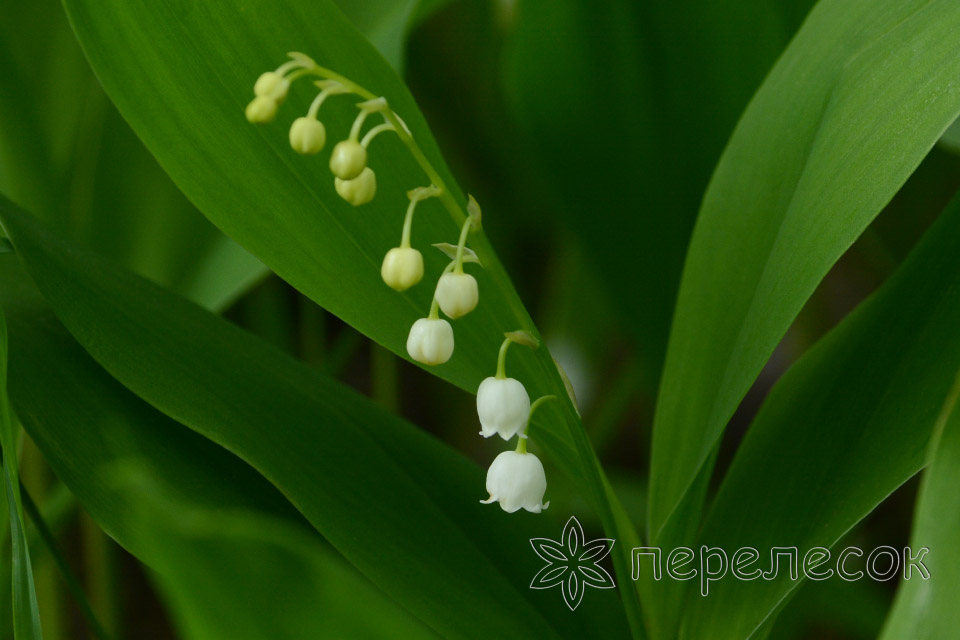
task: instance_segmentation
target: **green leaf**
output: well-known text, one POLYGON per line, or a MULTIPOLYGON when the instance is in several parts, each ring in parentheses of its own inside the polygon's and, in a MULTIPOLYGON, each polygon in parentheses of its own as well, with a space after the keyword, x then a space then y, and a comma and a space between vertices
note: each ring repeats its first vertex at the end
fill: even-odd
POLYGON ((12 546, 12 590, 13 604, 12 613, 14 636, 17 640, 38 640, 42 638, 37 601, 29 550, 27 545, 17 466, 17 437, 18 431, 7 393, 8 353, 8 338, 7 325, 4 313, 0 310, 0 445, 2 452, 4 487, 12 546))
MULTIPOLYGON (((960 484, 960 414, 956 402, 960 394, 960 376, 958 376, 944 405, 933 434, 928 454, 928 466, 924 474, 918 500, 910 547, 914 555, 925 549, 930 550, 922 561, 929 571, 929 580, 918 573, 916 567, 910 568, 911 578, 901 582, 894 604, 880 638, 884 640, 912 639, 921 640, 952 637, 960 624, 960 612, 956 607, 960 594, 960 548, 957 541, 960 528, 960 502, 957 489, 960 484)), ((904 566, 903 575, 909 570, 904 566)))
POLYGON ((889 200, 960 111, 960 62, 950 40, 960 27, 960 5, 950 0, 821 0, 745 111, 718 165, 704 199, 687 258, 668 349, 654 427, 648 528, 654 543, 661 542, 672 515, 695 526, 710 465, 709 460, 731 415, 803 304, 825 274, 889 200))
MULTIPOLYGON (((928 440, 960 364, 960 297, 956 296, 960 282, 960 198, 956 198, 890 281, 801 358, 774 387, 742 443, 720 489, 701 536, 700 544, 724 548, 730 556, 740 547, 752 547, 764 554, 756 566, 769 570, 772 547, 797 547, 801 556, 814 546, 833 547, 850 529, 923 466, 928 440)), ((776 578, 746 582, 732 577, 712 583, 706 599, 691 589, 681 636, 685 638, 746 639, 778 610, 799 584, 781 572, 776 578)))
MULTIPOLYGON (((42 513, 21 483, 21 498, 24 510, 35 528, 33 538, 37 538, 44 544, 40 547, 50 554, 67 589, 70 593, 89 627, 92 635, 100 640, 107 640, 109 634, 99 621, 78 579, 60 549, 55 536, 42 513)), ((67 511, 66 505, 73 506, 74 502, 72 497, 62 484, 57 487, 60 491, 60 496, 56 496, 48 502, 53 511, 58 511, 60 516, 67 511)))
POLYGON ((146 474, 146 468, 130 460, 111 472, 112 480, 135 497, 135 517, 147 525, 151 557, 159 558, 160 569, 155 577, 184 637, 197 639, 258 640, 265 638, 436 638, 427 627, 410 617, 311 535, 285 521, 252 512, 204 508, 180 501, 146 474), (363 615, 356 615, 357 606, 362 605, 363 615))
MULTIPOLYGON (((738 117, 800 22, 777 0, 739 0, 733 3, 710 0, 605 0, 518 0, 505 52, 504 85, 510 111, 530 144, 514 171, 540 172, 547 181, 536 195, 574 231, 590 265, 598 269, 601 283, 633 330, 648 385, 652 392, 661 369, 686 248, 704 189, 738 117)), ((803 13, 813 0, 790 2, 803 13)), ((511 141, 512 153, 519 142, 511 141)))
POLYGON ((401 73, 404 66, 406 37, 419 0, 336 0, 337 5, 351 21, 358 31, 364 34, 394 69, 401 73))
POLYGON ((5 28, 0 39, 0 66, 5 70, 0 94, 0 191, 54 223, 61 231, 154 280, 171 287, 209 308, 222 309, 268 272, 260 262, 216 230, 174 186, 103 94, 69 27, 62 6, 55 0, 39 0, 27 3, 6 3, 0 10, 0 21, 5 28))
MULTIPOLYGON (((458 238, 465 203, 414 100, 403 83, 329 0, 298 0, 279 9, 273 1, 251 0, 240 11, 225 5, 184 3, 180 0, 141 2, 66 0, 67 8, 75 31, 107 93, 180 188, 210 220, 308 297, 400 356, 409 359, 405 346, 410 325, 429 311, 433 282, 448 262, 439 252, 423 251, 427 281, 400 295, 381 282, 379 268, 385 251, 398 244, 408 190, 428 184, 428 178, 393 134, 379 137, 371 147, 369 164, 377 175, 377 198, 357 210, 337 196, 325 155, 306 159, 291 151, 286 128, 296 115, 307 112, 315 87, 294 85, 277 122, 258 129, 245 121, 243 113, 258 74, 279 64, 288 50, 301 51, 386 99, 404 120, 436 175, 448 188, 444 198, 427 200, 418 207, 412 242, 419 247, 458 238)), ((477 276, 481 293, 481 306, 456 324, 456 352, 451 361, 432 370, 441 377, 473 393, 482 379, 493 374, 502 332, 535 327, 482 230, 470 237, 470 244, 485 267, 477 276)), ((613 550, 616 572, 628 583, 631 530, 622 531, 614 514, 619 507, 609 489, 573 405, 567 399, 538 414, 539 443, 562 471, 578 479, 592 507, 600 513, 608 535, 629 542, 613 550)), ((522 380, 532 395, 566 395, 561 378, 546 348, 511 359, 511 376, 522 380)), ((355 100, 338 96, 325 103, 321 114, 330 142, 345 137, 356 112, 355 100)), ((630 588, 622 592, 634 629, 639 629, 639 608, 630 588)), ((485 225, 510 225, 488 210, 485 225)))
MULTIPOLYGON (((237 615, 272 622, 270 637, 325 637, 325 631, 338 624, 348 629, 358 618, 340 606, 338 597, 363 596, 364 606, 408 627, 415 626, 394 607, 342 565, 276 489, 232 454, 157 412, 117 383, 83 351, 60 324, 11 256, 0 261, 0 298, 11 313, 11 332, 16 337, 11 354, 12 392, 31 435, 49 463, 95 520, 124 547, 158 571, 177 572, 187 558, 211 571, 205 574, 205 591, 194 593, 188 610, 177 600, 173 614, 214 623, 219 632, 201 636, 231 638, 237 615), (288 600, 277 617, 278 606, 264 597, 266 591, 281 593, 292 584, 326 585, 335 576, 337 590, 315 588, 303 595, 311 599, 304 610, 288 600), (155 487, 115 481, 117 468, 129 469, 134 462, 139 473, 148 473, 153 483, 164 487, 164 499, 177 505, 180 511, 156 507, 155 487), (200 537, 189 515, 216 513, 224 537, 212 544, 209 529, 200 537), (179 555, 173 555, 157 536, 170 535, 179 555), (260 534, 266 527, 275 537, 266 541, 260 534), (225 611, 223 601, 228 601, 233 610, 225 611), (240 523, 252 533, 239 532, 240 523), (266 559, 284 560, 280 565, 266 559)), ((373 617, 358 622, 377 623, 373 617)))
MULTIPOLYGON (((156 411, 121 386, 87 355, 62 327, 11 256, 0 259, 0 301, 10 310, 12 334, 16 336, 11 354, 12 395, 24 418, 24 425, 50 465, 97 522, 125 548, 158 571, 176 571, 183 561, 170 557, 169 549, 157 546, 156 531, 178 532, 179 550, 186 558, 211 553, 209 542, 200 539, 191 542, 182 515, 159 509, 141 513, 142 503, 156 500, 150 491, 132 491, 138 485, 117 485, 115 470, 134 461, 165 489, 164 496, 191 513, 241 514, 244 521, 258 520, 262 526, 284 531, 294 542, 276 539, 272 548, 303 549, 305 555, 298 564, 309 571, 290 576, 287 563, 268 575, 269 564, 256 568, 265 588, 280 590, 292 579, 316 584, 332 572, 341 572, 337 565, 321 569, 316 559, 329 555, 313 537, 313 550, 304 549, 309 527, 278 491, 237 457, 156 411)), ((268 619, 275 619, 275 610, 261 608, 261 599, 248 587, 238 583, 231 574, 261 555, 249 551, 255 542, 247 539, 245 553, 234 556, 222 549, 216 557, 225 563, 214 574, 227 576, 223 583, 196 600, 194 607, 209 605, 208 616, 217 615, 210 599, 228 593, 238 607, 268 619)), ((305 632, 303 627, 279 623, 304 621, 303 612, 288 608, 289 617, 279 620, 273 634, 290 637, 323 637, 321 631, 341 617, 325 609, 331 593, 327 592, 316 597, 308 612, 317 626, 314 632, 305 632)), ((179 612, 188 617, 201 615, 195 612, 179 612)))
MULTIPOLYGON (((9 205, 0 206, 0 217, 29 273, 74 336, 108 372, 159 410, 238 455, 270 480, 344 556, 380 588, 444 636, 455 637, 526 634, 554 637, 562 633, 557 621, 563 600, 533 596, 527 584, 538 568, 528 546, 530 529, 525 522, 479 504, 484 472, 422 432, 402 422, 363 397, 265 345, 233 325, 152 284, 57 239, 32 218, 9 205), (484 611, 483 618, 463 627, 462 606, 484 611)), ((623 619, 610 608, 610 600, 597 593, 581 617, 562 626, 563 635, 582 636, 591 626, 612 626, 614 636, 624 633, 623 619)), ((537 530, 550 523, 538 520, 537 530)))

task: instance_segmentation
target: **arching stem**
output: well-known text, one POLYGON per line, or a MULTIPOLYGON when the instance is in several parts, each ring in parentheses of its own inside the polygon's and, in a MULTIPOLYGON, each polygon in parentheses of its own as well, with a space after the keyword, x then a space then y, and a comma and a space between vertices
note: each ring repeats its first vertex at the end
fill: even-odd
POLYGON ((529 430, 535 411, 545 402, 558 399, 553 395, 547 395, 539 398, 532 403, 526 424, 523 430, 519 435, 516 452, 521 453, 527 453, 526 448, 529 430))
POLYGON ((438 193, 438 190, 433 184, 428 187, 421 187, 410 191, 408 194, 410 201, 405 215, 400 246, 402 248, 409 248, 412 228, 413 215, 417 205, 421 201, 431 197, 435 197, 438 193))

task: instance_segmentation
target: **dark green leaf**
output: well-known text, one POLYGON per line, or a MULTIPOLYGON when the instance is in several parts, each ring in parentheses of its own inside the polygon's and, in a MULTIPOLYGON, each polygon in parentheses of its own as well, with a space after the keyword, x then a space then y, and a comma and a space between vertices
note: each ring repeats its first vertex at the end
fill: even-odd
POLYGON ((12 547, 12 561, 11 565, 13 606, 12 613, 14 637, 18 640, 38 640, 42 639, 37 599, 29 550, 27 544, 17 465, 17 437, 19 432, 8 397, 8 334, 5 314, 0 310, 0 444, 2 455, 4 490, 12 547))
POLYGON ((821 0, 745 111, 722 157, 704 199, 687 258, 668 350, 655 420, 648 527, 654 542, 659 543, 672 515, 695 525, 711 456, 727 422, 803 304, 833 264, 889 200, 960 111, 960 63, 950 39, 960 28, 960 5, 950 0, 821 0))
MULTIPOLYGON (((457 239, 466 201, 450 174, 425 121, 405 85, 329 0, 300 0, 279 6, 266 0, 251 0, 239 11, 232 6, 205 3, 66 0, 73 27, 102 83, 118 108, 181 189, 209 219, 308 297, 394 352, 408 359, 405 347, 409 327, 429 309, 434 281, 448 262, 440 253, 426 250, 429 244, 457 239), (427 184, 429 180, 397 138, 385 135, 372 145, 370 165, 377 175, 377 197, 359 210, 336 195, 326 156, 302 158, 289 149, 287 127, 297 114, 305 112, 316 87, 295 84, 277 122, 258 129, 245 121, 243 113, 258 74, 279 64, 290 50, 302 51, 387 100, 405 121, 439 181, 446 185, 448 212, 435 198, 419 206, 412 241, 423 250, 427 276, 423 284, 400 295, 384 285, 378 272, 384 253, 398 244, 407 191, 427 184)), ((549 352, 543 349, 511 358, 511 375, 524 381, 532 396, 557 395, 565 398, 539 414, 539 441, 552 460, 580 483, 592 506, 601 514, 607 534, 627 542, 636 537, 632 530, 622 531, 614 514, 618 509, 549 352)), ((437 374, 473 393, 483 378, 493 374, 502 332, 535 327, 482 231, 469 240, 485 268, 477 274, 482 300, 477 310, 456 323, 456 353, 450 362, 435 369, 437 374)), ((331 142, 345 137, 356 111, 354 99, 339 97, 324 105, 321 115, 331 142)), ((629 575, 629 542, 613 552, 622 582, 629 575)), ((639 610, 630 588, 623 595, 634 628, 639 629, 639 610)), ((485 224, 510 225, 488 210, 485 224)))
POLYGON ((145 276, 169 286, 209 308, 222 309, 268 272, 260 262, 220 233, 204 219, 170 181, 103 94, 68 25, 63 9, 56 0, 5 3, 0 9, 0 65, 5 70, 0 95, 0 191, 49 220, 70 237, 115 258, 145 276))
MULTIPOLYGON (((285 547, 284 564, 255 566, 256 578, 264 589, 282 590, 287 583, 325 584, 332 571, 336 576, 344 572, 338 560, 323 568, 318 559, 331 557, 320 541, 276 489, 232 454, 157 412, 113 380, 70 337, 11 257, 0 260, 0 298, 11 314, 11 330, 16 337, 11 355, 12 391, 27 428, 48 462, 95 520, 124 547, 158 571, 183 571, 183 559, 204 556, 219 567, 206 577, 223 577, 191 604, 207 613, 203 620, 214 621, 226 612, 214 606, 222 596, 239 609, 273 622, 272 637, 321 637, 330 624, 350 625, 353 611, 337 611, 328 591, 313 592, 313 602, 306 612, 288 604, 286 617, 278 620, 257 591, 233 574, 251 563, 251 559, 285 547), (144 503, 156 506, 152 488, 136 484, 116 484, 116 470, 135 464, 140 473, 148 472, 152 482, 165 487, 164 500, 176 502, 187 513, 235 514, 250 527, 280 531, 294 542, 277 539, 265 548, 256 549, 257 541, 247 537, 241 553, 237 546, 212 553, 210 539, 192 535, 183 515, 164 509, 144 509, 144 503), (171 557, 169 548, 158 546, 157 531, 176 534, 178 557, 171 557), (290 561, 300 552, 298 573, 290 574, 290 561)), ((201 616, 195 609, 184 612, 176 601, 174 615, 201 616)), ((357 576, 343 578, 345 584, 356 584, 357 576)), ((379 608, 385 605, 368 600, 367 606, 379 608)), ((227 630, 228 620, 220 620, 227 630)))
POLYGON ((236 640, 327 638, 436 638, 429 629, 410 617, 335 554, 317 543, 316 537, 286 522, 251 512, 204 508, 177 501, 134 461, 129 460, 111 473, 111 479, 136 498, 133 517, 148 525, 147 543, 160 568, 155 579, 171 607, 175 619, 185 638, 236 640))
POLYGON ((960 626, 960 611, 956 606, 960 598, 960 503, 958 491, 960 484, 960 413, 957 402, 960 391, 960 377, 958 377, 944 405, 931 440, 928 457, 929 465, 925 472, 919 496, 910 547, 914 555, 925 549, 930 550, 922 560, 929 573, 928 579, 918 572, 917 567, 903 568, 902 575, 910 578, 901 582, 894 605, 881 636, 881 640, 932 640, 954 636, 960 626))
MULTIPOLYGON (((161 411, 237 454, 277 486, 340 552, 383 590, 446 637, 469 637, 493 633, 558 635, 553 616, 563 605, 561 600, 534 598, 527 587, 537 564, 527 545, 529 530, 525 522, 479 504, 483 491, 482 471, 425 434, 396 419, 366 399, 276 351, 223 320, 117 267, 61 242, 25 214, 8 205, 0 210, 0 217, 35 281, 73 334, 110 373, 161 411), (462 623, 462 605, 485 611, 483 618, 465 627, 462 623)), ((598 613, 586 613, 562 628, 565 634, 583 633, 579 626, 609 625, 622 634, 622 619, 609 609, 609 600, 599 594, 591 600, 598 613)))
MULTIPOLYGON (((960 296, 956 295, 960 284, 960 198, 954 201, 891 280, 812 349, 776 385, 747 434, 720 489, 702 533, 702 544, 724 548, 730 557, 740 547, 754 547, 764 554, 756 565, 769 570, 772 547, 798 547, 801 555, 814 546, 833 547, 843 535, 923 466, 931 432, 960 364, 960 296)), ((707 598, 691 590, 682 638, 739 639, 748 637, 780 607, 799 584, 781 570, 775 579, 745 582, 731 577, 712 584, 707 598)))
MULTIPOLYGON (((686 248, 704 189, 738 117, 799 23, 778 0, 741 0, 732 3, 709 0, 605 0, 518 0, 505 54, 505 89, 511 111, 523 133, 531 139, 533 156, 519 170, 540 170, 548 179, 545 188, 554 191, 542 205, 552 207, 575 232, 591 263, 600 270, 602 284, 633 327, 649 387, 653 390, 661 367, 686 248)), ((795 2, 801 15, 813 0, 795 2)))

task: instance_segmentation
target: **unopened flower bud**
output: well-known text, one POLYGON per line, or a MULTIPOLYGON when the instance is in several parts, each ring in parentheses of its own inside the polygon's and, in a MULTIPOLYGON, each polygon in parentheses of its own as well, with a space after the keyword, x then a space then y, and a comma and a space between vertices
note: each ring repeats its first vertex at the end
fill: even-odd
POLYGON ((480 502, 487 504, 497 501, 505 512, 512 513, 522 508, 534 513, 539 513, 550 505, 542 502, 547 486, 544 468, 540 460, 533 454, 507 450, 496 457, 488 470, 486 481, 486 489, 491 497, 480 502))
POLYGON ((318 153, 324 146, 326 139, 326 134, 324 125, 314 118, 306 117, 299 117, 293 123, 289 132, 289 140, 292 148, 297 152, 304 155, 310 155, 318 153))
POLYGON ((255 83, 254 90, 255 95, 259 97, 270 97, 278 102, 282 102, 286 97, 289 87, 289 82, 280 74, 272 71, 261 74, 255 83))
POLYGON ((375 173, 367 166, 357 177, 350 180, 344 180, 338 177, 334 180, 337 193, 346 201, 355 206, 359 206, 370 202, 374 197, 376 190, 376 180, 375 173))
POLYGON ((418 320, 412 325, 407 342, 407 351, 414 360, 429 365, 438 365, 447 362, 452 355, 454 348, 454 337, 452 327, 446 320, 437 318, 423 318, 418 320))
POLYGON ((362 172, 366 165, 367 159, 366 149, 356 140, 349 139, 339 142, 334 148, 330 160, 330 168, 336 177, 346 180, 354 179, 362 172))
POLYGON ((274 98, 267 96, 256 96, 248 105, 245 112, 247 120, 252 123, 267 123, 273 120, 276 114, 278 106, 277 102, 274 98))
POLYGON ((478 288, 476 279, 470 274, 453 272, 442 275, 438 282, 435 295, 441 310, 449 317, 454 319, 464 316, 475 308, 478 302, 478 288))
POLYGON ((418 250, 410 247, 399 247, 388 250, 382 264, 381 274, 385 284, 398 291, 403 291, 417 284, 421 279, 424 271, 422 255, 418 250))
POLYGON ((489 437, 498 433, 504 440, 508 440, 524 428, 529 416, 531 405, 529 397, 522 383, 512 378, 489 377, 481 382, 477 394, 477 409, 482 429, 479 433, 484 437, 489 437))

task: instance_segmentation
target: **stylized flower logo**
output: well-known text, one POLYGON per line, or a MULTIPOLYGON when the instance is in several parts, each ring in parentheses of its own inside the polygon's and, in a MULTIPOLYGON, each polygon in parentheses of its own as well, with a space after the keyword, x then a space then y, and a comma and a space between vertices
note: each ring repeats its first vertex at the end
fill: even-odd
POLYGON ((615 542, 613 539, 603 538, 590 541, 585 540, 582 528, 576 517, 572 516, 566 523, 559 541, 543 538, 532 538, 530 542, 536 554, 548 564, 535 575, 530 586, 534 589, 546 589, 560 585, 564 600, 571 611, 579 606, 587 586, 603 589, 615 588, 615 584, 611 575, 598 563, 609 554, 615 542))

